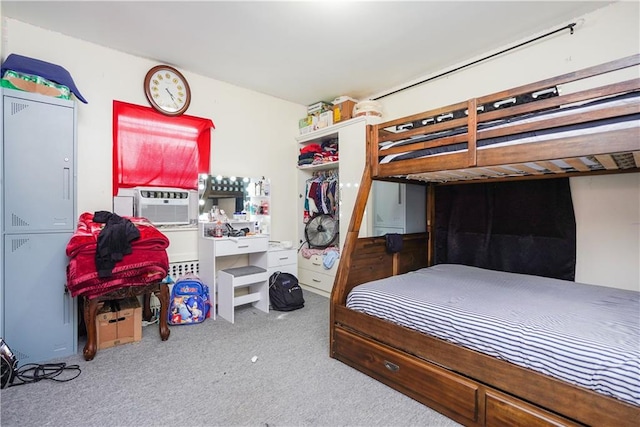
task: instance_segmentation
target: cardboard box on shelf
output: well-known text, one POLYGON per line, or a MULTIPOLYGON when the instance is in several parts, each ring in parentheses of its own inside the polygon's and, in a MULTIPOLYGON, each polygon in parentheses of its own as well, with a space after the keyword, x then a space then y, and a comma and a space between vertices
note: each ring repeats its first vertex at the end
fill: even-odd
POLYGON ((306 134, 318 129, 318 125, 319 115, 307 115, 307 117, 299 120, 299 130, 301 135, 306 134))
POLYGON ((318 117, 317 128, 318 129, 324 128, 333 125, 333 112, 331 111, 326 111, 321 113, 320 113, 318 117))
POLYGON ((299 120, 299 129, 312 125, 312 117, 314 116, 307 115, 307 116, 299 120))
POLYGON ((314 131, 314 126, 310 125, 304 127, 299 129, 300 133, 300 135, 303 135, 308 134, 314 131))
POLYGON ((315 103, 308 106, 307 109, 307 113, 310 115, 323 112, 332 110, 332 104, 327 102, 321 101, 315 103))
POLYGON ((358 101, 352 98, 344 96, 342 96, 335 99, 333 103, 333 122, 336 123, 346 120, 353 118, 353 110, 355 105, 358 101))
POLYGON ((142 334, 142 312, 140 304, 136 297, 130 297, 130 298, 112 301, 106 301, 99 309, 96 316, 97 343, 98 349, 103 349, 123 344, 140 341, 142 334))

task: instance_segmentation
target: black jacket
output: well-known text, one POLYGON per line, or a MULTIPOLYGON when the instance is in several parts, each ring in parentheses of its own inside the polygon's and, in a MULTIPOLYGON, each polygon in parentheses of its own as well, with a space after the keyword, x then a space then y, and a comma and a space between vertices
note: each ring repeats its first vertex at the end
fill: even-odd
POLYGON ((125 255, 132 252, 131 242, 140 237, 140 232, 130 220, 125 219, 114 213, 106 211, 99 211, 94 214, 93 222, 106 224, 98 236, 95 258, 97 271, 100 278, 110 277, 117 262, 121 261, 125 255))

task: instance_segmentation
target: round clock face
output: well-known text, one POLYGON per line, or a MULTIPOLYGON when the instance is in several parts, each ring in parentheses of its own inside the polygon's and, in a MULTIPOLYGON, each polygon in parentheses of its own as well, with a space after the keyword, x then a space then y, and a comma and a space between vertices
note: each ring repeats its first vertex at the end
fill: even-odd
POLYGON ((191 97, 189 85, 183 75, 173 67, 165 65, 159 65, 150 69, 147 73, 144 82, 144 88, 147 99, 153 108, 166 115, 175 116, 183 114, 189 106, 191 97))

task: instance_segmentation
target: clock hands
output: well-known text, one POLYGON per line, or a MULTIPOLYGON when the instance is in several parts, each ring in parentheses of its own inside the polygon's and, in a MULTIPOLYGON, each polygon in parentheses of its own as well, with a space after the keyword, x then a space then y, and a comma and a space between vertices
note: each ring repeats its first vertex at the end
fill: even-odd
POLYGON ((169 89, 165 87, 165 89, 168 93, 174 103, 177 109, 179 106, 175 99, 174 95, 169 90, 169 89))

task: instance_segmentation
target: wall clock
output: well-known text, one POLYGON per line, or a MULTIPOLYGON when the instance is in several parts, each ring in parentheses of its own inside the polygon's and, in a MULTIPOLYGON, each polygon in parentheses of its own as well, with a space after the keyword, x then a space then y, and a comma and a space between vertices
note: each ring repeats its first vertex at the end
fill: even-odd
POLYGON ((189 85, 184 76, 176 68, 166 65, 158 65, 151 68, 147 73, 144 80, 144 86, 145 94, 151 106, 159 112, 169 116, 177 116, 182 114, 188 109, 191 98, 191 93, 189 85))

